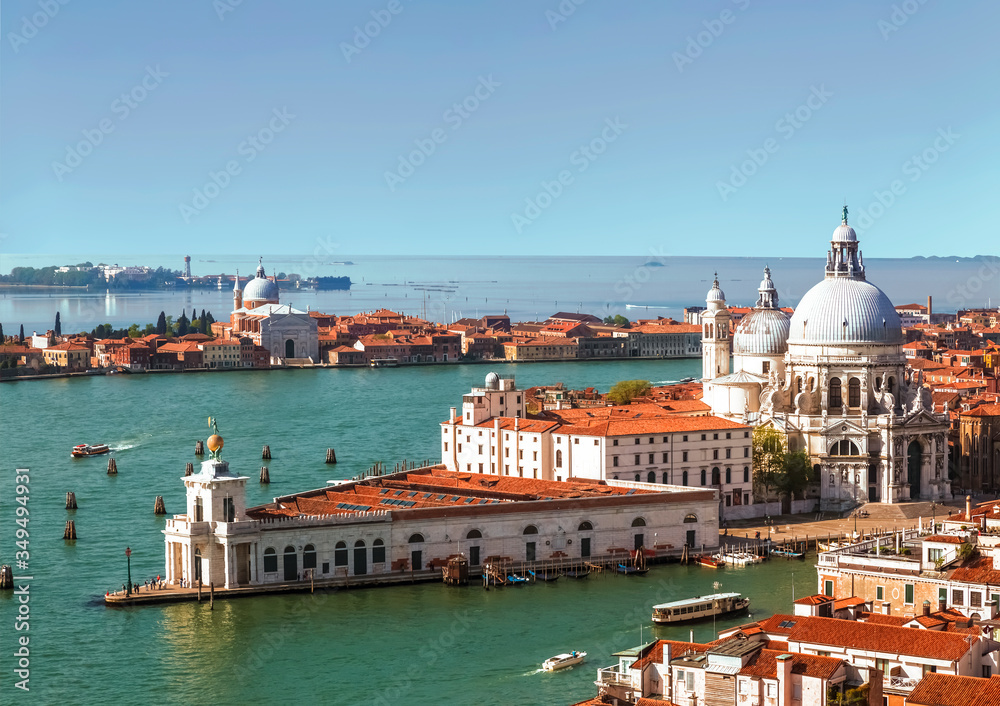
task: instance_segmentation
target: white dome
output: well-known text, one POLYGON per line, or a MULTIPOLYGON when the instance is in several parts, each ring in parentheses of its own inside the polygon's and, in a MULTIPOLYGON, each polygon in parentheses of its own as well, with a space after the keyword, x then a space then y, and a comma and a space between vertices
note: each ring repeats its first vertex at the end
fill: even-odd
POLYGON ((719 284, 717 277, 713 280, 713 285, 707 294, 706 298, 706 302, 725 302, 725 295, 719 284))
POLYGON ((486 377, 485 381, 485 385, 486 389, 495 390, 499 388, 499 383, 500 379, 498 374, 494 372, 490 372, 486 377))
POLYGON ((779 309, 757 309, 744 316, 739 323, 733 337, 733 355, 782 355, 786 352, 790 326, 788 315, 779 309))
POLYGON ((838 277, 832 277, 819 282, 804 295, 791 317, 788 343, 840 345, 847 343, 901 344, 903 340, 900 318, 887 296, 877 287, 864 280, 838 277))
POLYGON ((278 302, 279 298, 279 288, 272 280, 259 276, 249 281, 244 289, 243 296, 243 301, 259 301, 278 302))
POLYGON ((836 242, 857 242, 857 236, 855 230, 844 222, 839 226, 838 226, 831 237, 831 241, 836 242))

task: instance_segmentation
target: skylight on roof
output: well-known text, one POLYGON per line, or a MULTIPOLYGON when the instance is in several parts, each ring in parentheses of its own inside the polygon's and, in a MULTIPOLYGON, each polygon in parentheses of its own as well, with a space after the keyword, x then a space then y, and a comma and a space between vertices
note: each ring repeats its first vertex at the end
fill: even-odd
POLYGON ((785 629, 792 628, 796 623, 796 621, 788 620, 784 620, 779 623, 779 628, 787 628, 785 629))

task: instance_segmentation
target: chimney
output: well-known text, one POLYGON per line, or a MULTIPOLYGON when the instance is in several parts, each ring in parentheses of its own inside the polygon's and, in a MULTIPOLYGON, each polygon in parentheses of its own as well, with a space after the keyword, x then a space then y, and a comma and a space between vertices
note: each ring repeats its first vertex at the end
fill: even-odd
POLYGON ((776 657, 776 669, 778 685, 778 706, 791 706, 793 690, 792 685, 792 662, 793 658, 791 654, 783 654, 776 657))
POLYGON ((940 612, 942 612, 946 610, 947 606, 946 598, 943 598, 939 597, 938 610, 940 612))
POLYGON ((971 495, 966 495, 966 509, 965 513, 967 522, 972 522, 972 514, 971 495))
POLYGON ((450 420, 453 424, 454 423, 456 419, 456 415, 457 409, 456 407, 451 407, 450 410, 450 420))
POLYGON ((931 604, 929 600, 925 600, 923 603, 923 616, 929 616, 931 611, 931 604))
POLYGON ((932 313, 932 296, 928 294, 927 301, 927 309, 928 319, 929 319, 932 313))

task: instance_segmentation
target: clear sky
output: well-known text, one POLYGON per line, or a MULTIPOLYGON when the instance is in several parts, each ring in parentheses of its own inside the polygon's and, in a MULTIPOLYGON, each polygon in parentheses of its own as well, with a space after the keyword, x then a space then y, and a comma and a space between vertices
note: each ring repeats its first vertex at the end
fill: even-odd
POLYGON ((310 252, 328 242, 340 253, 454 255, 602 254, 822 256, 846 198, 868 257, 997 254, 1000 42, 1000 3, 878 0, 836 2, 535 0, 462 1, 408 0, 175 0, 165 1, 4 0, 0 60, 0 253, 310 252))

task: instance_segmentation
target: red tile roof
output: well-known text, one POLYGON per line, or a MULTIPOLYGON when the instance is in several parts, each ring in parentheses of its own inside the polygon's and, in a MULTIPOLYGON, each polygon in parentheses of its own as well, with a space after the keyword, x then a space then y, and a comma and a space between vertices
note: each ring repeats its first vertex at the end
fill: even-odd
POLYGON ((760 623, 767 632, 774 635, 787 635, 789 644, 802 643, 837 646, 852 649, 955 661, 967 653, 969 648, 964 635, 948 632, 932 631, 874 623, 822 617, 781 615, 777 614, 760 623), (782 628, 779 624, 786 621, 792 624, 782 628))
POLYGON ((936 673, 928 673, 921 680, 906 699, 906 703, 911 706, 1000 706, 1000 676, 992 676, 988 679, 936 673))
POLYGON ((744 676, 777 679, 777 657, 786 654, 791 654, 792 673, 825 680, 831 679, 843 665, 843 660, 837 658, 784 652, 768 649, 762 649, 748 661, 739 673, 744 676))

